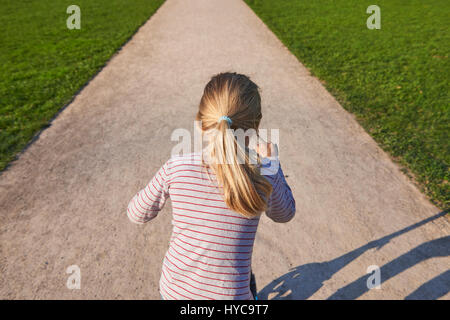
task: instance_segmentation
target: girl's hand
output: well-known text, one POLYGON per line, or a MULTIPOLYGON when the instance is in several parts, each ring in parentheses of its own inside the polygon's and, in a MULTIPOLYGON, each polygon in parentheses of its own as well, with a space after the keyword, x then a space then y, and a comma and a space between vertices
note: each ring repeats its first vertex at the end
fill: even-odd
POLYGON ((260 143, 256 146, 256 152, 262 157, 277 157, 278 155, 278 149, 277 145, 269 142, 263 141, 265 140, 260 139, 260 143))

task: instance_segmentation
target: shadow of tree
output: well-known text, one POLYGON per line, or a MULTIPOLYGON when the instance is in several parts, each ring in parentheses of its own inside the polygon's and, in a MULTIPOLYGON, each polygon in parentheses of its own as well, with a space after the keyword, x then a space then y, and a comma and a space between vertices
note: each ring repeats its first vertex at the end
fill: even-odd
MULTIPOLYGON (((324 282, 329 279, 336 273, 368 250, 374 248, 380 249, 392 239, 398 236, 439 218, 447 214, 447 210, 386 236, 368 243, 335 259, 326 262, 316 263, 311 263, 295 267, 289 272, 274 280, 258 292, 258 299, 262 300, 266 300, 273 294, 272 300, 300 300, 309 298, 322 287, 324 282)), ((450 237, 444 237, 422 244, 381 267, 381 282, 385 281, 421 261, 438 256, 448 256, 450 249, 450 237)), ((350 284, 340 289, 328 299, 354 299, 360 296, 369 289, 367 287, 367 278, 372 274, 367 274, 350 284)), ((431 283, 422 288, 415 291, 412 295, 414 299, 417 299, 425 294, 428 296, 434 296, 447 294, 449 287, 442 288, 442 284, 438 287, 431 283), (428 293, 433 290, 437 291, 433 294, 428 293)), ((441 275, 448 283, 448 274, 444 273, 441 275)))

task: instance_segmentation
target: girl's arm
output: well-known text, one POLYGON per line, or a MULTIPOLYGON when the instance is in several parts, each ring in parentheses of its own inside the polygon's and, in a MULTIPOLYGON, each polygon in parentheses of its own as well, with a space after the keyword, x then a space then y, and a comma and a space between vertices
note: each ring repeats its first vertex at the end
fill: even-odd
POLYGON ((128 218, 133 222, 138 224, 142 224, 151 220, 156 217, 158 213, 163 207, 169 195, 168 186, 168 182, 169 176, 167 161, 159 170, 146 187, 138 192, 131 200, 128 205, 127 214, 128 218))
POLYGON ((290 221, 294 217, 296 210, 296 204, 290 188, 285 179, 282 169, 278 160, 272 159, 270 163, 270 170, 267 170, 264 175, 267 179, 272 184, 273 190, 268 200, 266 214, 270 218, 274 221, 280 223, 284 223, 290 221))
POLYGON ((278 156, 278 147, 276 144, 268 143, 262 140, 263 143, 259 144, 257 151, 263 158, 263 164, 261 168, 261 174, 265 176, 268 181, 272 184, 273 190, 268 200, 266 214, 271 219, 276 222, 282 223, 290 221, 294 217, 296 209, 294 197, 290 188, 285 179, 284 174, 281 168, 278 156))

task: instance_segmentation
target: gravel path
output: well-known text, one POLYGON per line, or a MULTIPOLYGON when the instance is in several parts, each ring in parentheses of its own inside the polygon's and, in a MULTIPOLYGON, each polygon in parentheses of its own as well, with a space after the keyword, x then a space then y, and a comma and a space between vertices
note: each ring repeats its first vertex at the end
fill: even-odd
POLYGON ((285 173, 296 197, 297 215, 289 224, 275 224, 264 216, 258 229, 253 258, 253 266, 261 298, 314 299, 340 298, 385 299, 422 298, 449 298, 450 222, 418 190, 357 123, 309 73, 241 0, 168 0, 125 46, 0 178, 0 298, 75 299, 120 298, 159 299, 158 284, 162 262, 171 232, 169 202, 157 219, 142 227, 130 223, 126 216, 126 205, 137 190, 145 185, 168 157, 175 143, 169 139, 175 128, 193 129, 193 120, 204 86, 212 74, 229 70, 247 74, 262 88, 263 108, 262 128, 280 128, 280 155, 285 173), (383 282, 380 290, 368 290, 366 284, 366 270, 371 265, 379 265, 383 282), (72 265, 80 266, 81 273, 81 290, 68 290, 66 268, 72 265))

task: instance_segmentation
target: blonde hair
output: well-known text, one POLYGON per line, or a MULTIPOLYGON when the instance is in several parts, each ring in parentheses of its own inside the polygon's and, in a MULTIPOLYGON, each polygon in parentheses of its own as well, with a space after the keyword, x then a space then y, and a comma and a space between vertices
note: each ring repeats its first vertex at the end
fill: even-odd
POLYGON ((258 86, 245 75, 234 73, 221 73, 211 78, 204 91, 196 118, 200 123, 202 132, 209 134, 210 165, 215 173, 218 182, 223 189, 225 202, 229 208, 248 218, 259 216, 267 207, 267 200, 272 190, 272 186, 260 173, 259 166, 250 160, 249 149, 237 142, 233 130, 240 129, 246 130, 251 129, 257 132, 261 118, 261 99, 259 93, 258 86), (223 119, 223 115, 229 118, 223 119))

